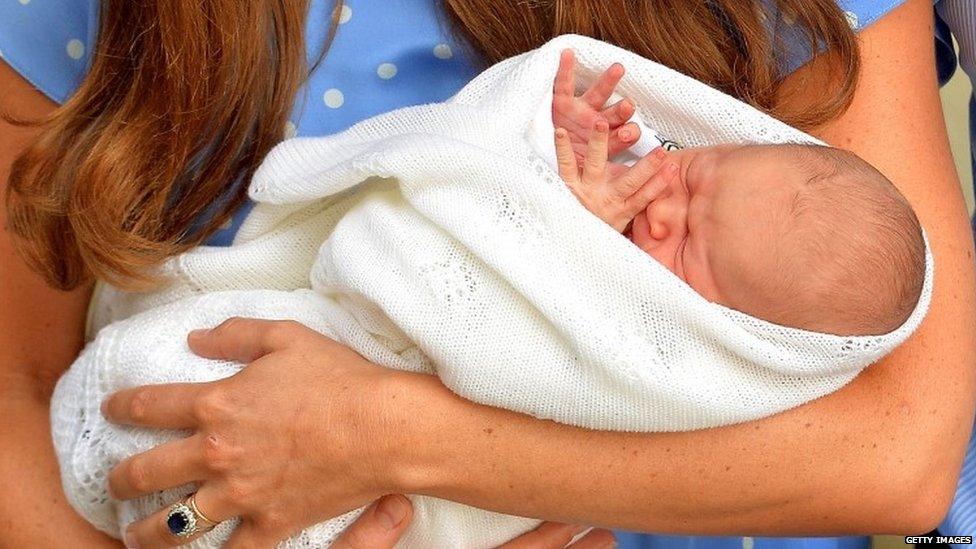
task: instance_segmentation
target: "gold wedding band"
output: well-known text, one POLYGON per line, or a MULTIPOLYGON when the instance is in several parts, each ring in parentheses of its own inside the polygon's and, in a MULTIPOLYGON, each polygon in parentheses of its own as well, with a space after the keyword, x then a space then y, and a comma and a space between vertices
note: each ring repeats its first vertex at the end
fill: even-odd
POLYGON ((207 524, 211 529, 216 526, 219 522, 211 519, 202 512, 197 505, 195 500, 196 492, 188 496, 185 501, 186 504, 196 516, 197 519, 207 524))

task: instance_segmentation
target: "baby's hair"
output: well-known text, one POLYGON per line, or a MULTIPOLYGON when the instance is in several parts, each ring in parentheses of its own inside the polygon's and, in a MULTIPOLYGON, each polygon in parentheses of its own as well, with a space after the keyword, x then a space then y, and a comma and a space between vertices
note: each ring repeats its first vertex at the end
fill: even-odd
POLYGON ((920 224, 908 202, 892 183, 874 167, 850 152, 829 147, 810 145, 787 145, 775 147, 792 158, 807 177, 794 193, 789 228, 794 253, 789 254, 790 266, 780 272, 788 273, 796 290, 787 310, 780 311, 788 324, 821 331, 827 330, 846 335, 875 335, 890 332, 905 322, 914 309, 921 295, 926 269, 925 244, 920 224))

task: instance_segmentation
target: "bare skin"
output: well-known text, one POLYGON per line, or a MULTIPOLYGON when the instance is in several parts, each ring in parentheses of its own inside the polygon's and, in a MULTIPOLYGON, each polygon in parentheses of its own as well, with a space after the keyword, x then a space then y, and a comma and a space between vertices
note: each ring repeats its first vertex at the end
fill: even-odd
MULTIPOLYGON (((55 382, 82 348, 85 314, 91 290, 88 286, 71 292, 53 290, 28 268, 12 249, 12 236, 7 232, 4 209, 0 207, 0 225, 5 229, 0 235, 0 401, 0 416, 15 419, 0 430, 0 448, 18 448, 17 452, 0 452, 0 478, 5 489, 5 497, 0 498, 0 547, 59 547, 69 539, 73 548, 120 548, 120 542, 94 529, 71 508, 63 494, 50 433, 49 405, 55 382)), ((332 546, 341 549, 391 549, 409 525, 412 515, 409 501, 401 496, 388 496, 381 499, 332 546), (388 506, 403 513, 398 521, 387 520, 388 513, 377 513, 388 506)), ((25 119, 37 119, 49 113, 57 107, 0 60, 0 111, 25 119)), ((0 193, 5 187, 12 161, 34 136, 37 129, 14 127, 0 119, 0 193)), ((547 522, 536 531, 511 542, 511 549, 532 546, 565 547, 581 527, 547 522)), ((577 549, 599 548, 612 543, 612 535, 607 530, 594 530, 571 546, 577 549)))
MULTIPOLYGON (((308 507, 329 516, 386 491, 427 494, 508 513, 658 532, 712 534, 815 535, 926 531, 938 524, 950 502, 973 419, 976 308, 971 235, 945 134, 933 65, 931 4, 925 0, 911 0, 863 32, 864 60, 861 86, 848 113, 815 132, 830 143, 850 149, 885 173, 909 199, 929 233, 938 269, 932 306, 925 325, 903 347, 838 392, 791 411, 751 423, 688 433, 630 434, 586 431, 465 402, 432 377, 383 371, 324 338, 294 324, 238 319, 190 339, 191 348, 203 356, 229 358, 250 364, 240 375, 214 384, 144 388, 121 392, 108 400, 107 414, 117 422, 156 426, 179 415, 226 447, 235 465, 206 476, 202 483, 213 482, 206 508, 224 516, 243 515, 251 539, 270 541, 309 524, 308 507), (343 470, 353 463, 359 470, 344 486, 330 485, 327 493, 273 483, 284 472, 273 466, 260 474, 240 476, 227 470, 253 471, 266 466, 263 456, 275 446, 297 445, 314 449, 306 467, 343 470), (318 411, 312 422, 290 431, 265 418, 307 396, 300 388, 326 363, 333 380, 317 388, 329 401, 310 398, 302 409, 318 411), (251 493, 297 499, 270 516, 245 506, 251 493), (245 401, 251 411, 240 420, 220 410, 245 401), (270 431, 283 438, 276 443, 258 439, 270 431), (928 147, 919 149, 916 136, 925 134, 928 147), (280 387, 270 394, 271 378, 280 387), (348 430, 352 417, 359 430, 348 430)), ((141 493, 131 482, 132 469, 159 472, 196 459, 207 465, 207 455, 191 450, 173 452, 154 450, 133 458, 141 467, 122 464, 111 480, 116 493, 141 493)), ((791 77, 790 85, 800 91, 789 100, 801 105, 824 88, 815 81, 822 68, 818 59, 791 77)), ((165 545, 168 541, 146 534, 146 544, 165 545)), ((154 518, 134 527, 147 533, 154 518)))
MULTIPOLYGON (((925 531, 938 523, 950 500, 972 423, 976 385, 972 366, 976 360, 976 310, 971 237, 945 135, 932 63, 931 4, 925 0, 912 0, 862 32, 864 63, 861 86, 849 112, 815 133, 838 147, 848 148, 883 171, 909 199, 929 232, 938 268, 932 311, 919 333, 894 354, 837 393, 784 414, 748 424, 691 433, 634 435, 583 431, 465 402, 430 377, 391 372, 378 377, 371 396, 304 403, 319 414, 316 430, 289 434, 280 444, 300 443, 320 447, 335 440, 299 437, 333 435, 328 421, 367 412, 373 414, 369 439, 351 436, 304 466, 329 467, 341 462, 385 465, 365 492, 331 500, 325 511, 350 508, 388 491, 424 493, 511 513, 664 532, 786 535, 925 531), (926 135, 925 148, 920 148, 916 135, 926 135)), ((247 368, 255 373, 208 387, 212 394, 183 386, 133 392, 113 398, 114 418, 126 422, 135 408, 141 424, 164 401, 198 402, 198 398, 251 399, 263 392, 261 368, 303 376, 325 364, 365 375, 373 366, 296 325, 238 320, 193 342, 200 355, 247 358, 254 341, 281 339, 288 344, 247 368)), ((251 515, 253 544, 278 539, 306 524, 251 515)), ((824 89, 815 82, 820 67, 816 61, 789 78, 800 92, 789 100, 800 106, 824 89)), ((38 474, 3 505, 29 500, 51 479, 38 474)), ((233 445, 235 463, 258 463, 260 445, 233 445)), ((5 322, 22 322, 36 309, 36 299, 23 299, 22 309, 5 309, 5 322)), ((32 405, 21 412, 36 418, 33 440, 46 428, 46 406, 32 405)), ((15 374, 22 391, 51 390, 28 374, 15 374)), ((24 478, 25 468, 2 456, 4 479, 24 478)), ((51 338, 34 337, 14 340, 27 349, 45 349, 51 338)), ((214 416, 217 435, 235 427, 234 416, 214 416)), ((279 486, 283 502, 308 488, 279 486)), ((2 446, 31 441, 3 432, 2 446)), ((342 395, 342 387, 322 388, 319 395, 342 395)), ((265 412, 296 397, 285 392, 265 412)), ((3 367, 19 372, 35 371, 9 361, 3 367)), ((167 455, 160 460, 195 459, 188 453, 167 455)), ((41 500, 49 519, 54 500, 41 500)), ((68 363, 51 360, 57 374, 68 363)), ((45 539, 40 523, 34 530, 36 539, 45 539)), ((251 428, 274 427, 257 422, 251 428)))

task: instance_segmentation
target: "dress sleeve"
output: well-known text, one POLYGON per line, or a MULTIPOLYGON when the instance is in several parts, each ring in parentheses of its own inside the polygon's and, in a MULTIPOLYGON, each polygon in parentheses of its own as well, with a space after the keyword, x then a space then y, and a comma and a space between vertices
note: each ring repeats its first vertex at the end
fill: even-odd
POLYGON ((2 0, 0 4, 0 58, 47 96, 58 103, 63 103, 74 91, 82 80, 87 69, 98 28, 98 0, 2 0))
MULTIPOLYGON (((782 74, 788 74, 805 64, 813 57, 809 47, 800 29, 794 27, 794 21, 787 14, 777 17, 774 28, 774 33, 779 37, 783 53, 779 61, 780 69, 782 74)), ((843 11, 848 23, 855 32, 859 32, 905 2, 905 0, 837 0, 837 4, 843 11)))

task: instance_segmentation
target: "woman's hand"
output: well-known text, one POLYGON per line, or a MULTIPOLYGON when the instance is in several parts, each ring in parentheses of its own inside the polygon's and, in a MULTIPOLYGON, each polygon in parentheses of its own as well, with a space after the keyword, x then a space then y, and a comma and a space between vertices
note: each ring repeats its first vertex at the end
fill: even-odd
MULTIPOLYGON (((391 373, 322 335, 296 323, 232 318, 210 331, 191 332, 188 341, 192 350, 201 356, 249 363, 238 375, 212 383, 147 386, 121 391, 107 398, 102 411, 113 422, 147 427, 191 429, 195 434, 124 460, 110 472, 109 483, 113 496, 126 500, 193 482, 198 484, 195 501, 205 516, 218 522, 238 516, 242 519, 227 547, 269 547, 306 527, 360 507, 386 493, 396 491, 389 458, 397 452, 386 443, 397 426, 383 412, 387 398, 382 390, 386 375, 391 373)), ((399 495, 387 495, 375 502, 333 546, 342 549, 393 547, 413 517, 409 500, 399 495)), ((128 547, 163 547, 183 544, 195 539, 173 537, 166 525, 167 508, 129 526, 124 539, 128 547)), ((564 547, 584 528, 549 523, 505 545, 505 549, 564 547)), ((614 537, 606 530, 594 530, 571 546, 579 549, 611 546, 614 537)))
MULTIPOLYGON (((412 508, 408 499, 400 495, 389 495, 377 501, 352 525, 336 541, 330 549, 386 549, 394 547, 409 525, 412 518, 412 508)), ((567 547, 573 549, 603 549, 615 546, 615 538, 609 530, 593 529, 573 543, 573 538, 586 530, 586 527, 552 522, 545 522, 535 529, 503 545, 498 549, 561 549, 567 547)))
MULTIPOLYGON (((387 493, 397 492, 389 478, 388 457, 396 453, 383 442, 395 439, 384 432, 396 429, 382 414, 387 407, 380 390, 389 371, 371 363, 349 349, 297 323, 232 318, 212 330, 191 333, 188 339, 191 350, 204 357, 238 361, 249 365, 233 377, 211 383, 146 386, 121 391, 106 399, 102 412, 114 423, 166 429, 190 429, 193 435, 127 459, 110 471, 109 487, 115 498, 128 499, 193 482, 199 485, 195 500, 204 514, 216 521, 242 517, 230 546, 269 546, 308 526, 362 506, 387 493)), ((190 540, 173 538, 165 527, 166 508, 128 527, 127 541, 140 547, 173 545, 190 540)))

